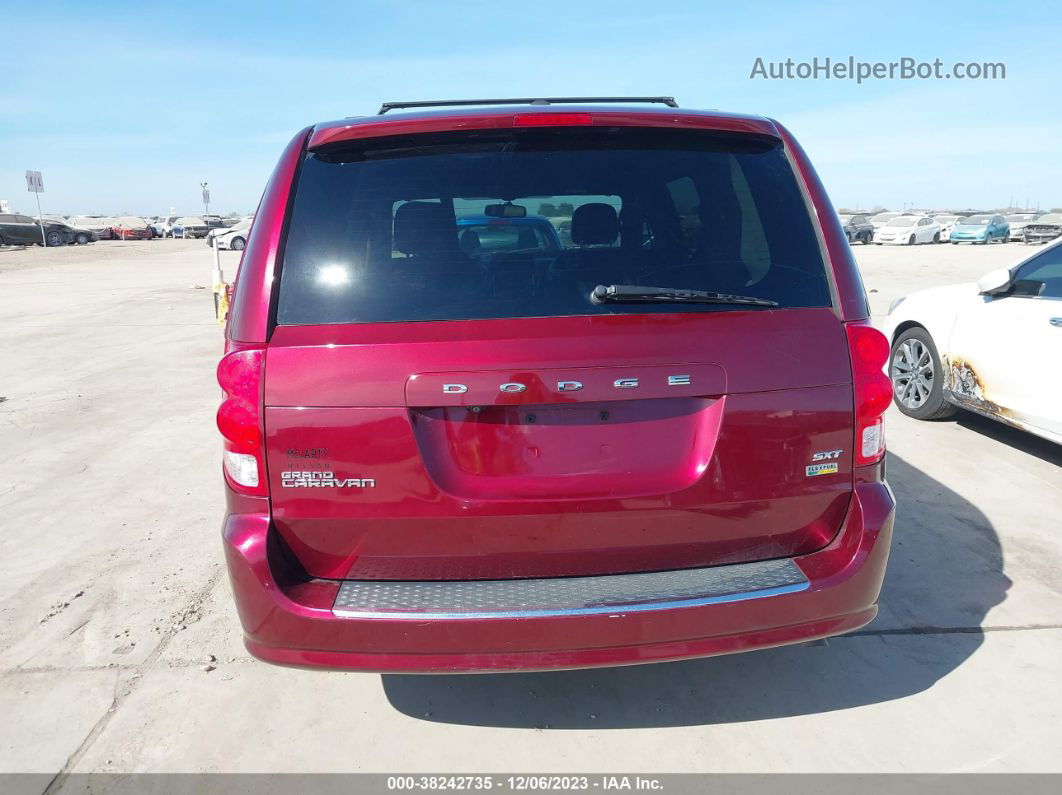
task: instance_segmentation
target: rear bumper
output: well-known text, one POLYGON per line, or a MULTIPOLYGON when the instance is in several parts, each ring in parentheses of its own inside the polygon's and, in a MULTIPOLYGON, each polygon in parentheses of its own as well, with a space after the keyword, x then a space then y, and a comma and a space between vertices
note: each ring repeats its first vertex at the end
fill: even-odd
MULTIPOLYGON (((887 559, 894 512, 894 498, 884 483, 859 482, 842 529, 826 548, 773 566, 774 574, 789 579, 782 587, 758 579, 763 571, 733 572, 728 592, 706 598, 662 599, 657 592, 651 602, 626 601, 603 610, 536 609, 468 615, 436 612, 430 616, 343 609, 339 581, 298 582, 292 575, 271 529, 268 513, 229 513, 223 533, 228 567, 248 650, 260 660, 282 665, 382 672, 462 672, 564 669, 675 660, 797 643, 852 631, 873 619, 887 559)), ((744 568, 740 566, 717 567, 719 572, 744 568)), ((655 575, 630 575, 649 582, 655 575)))

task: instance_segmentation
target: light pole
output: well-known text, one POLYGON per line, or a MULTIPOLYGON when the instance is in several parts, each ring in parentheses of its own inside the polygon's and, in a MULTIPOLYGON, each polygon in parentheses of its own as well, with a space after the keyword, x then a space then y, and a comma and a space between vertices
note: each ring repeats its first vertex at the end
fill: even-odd
POLYGON ((202 190, 202 198, 204 205, 204 214, 209 214, 209 209, 210 195, 207 182, 204 181, 200 183, 202 190))

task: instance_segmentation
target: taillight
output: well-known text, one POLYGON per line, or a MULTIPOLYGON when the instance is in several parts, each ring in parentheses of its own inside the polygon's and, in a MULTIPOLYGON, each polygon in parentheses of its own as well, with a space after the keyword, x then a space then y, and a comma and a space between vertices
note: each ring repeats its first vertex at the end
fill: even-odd
POLYGON ((588 113, 555 113, 542 112, 538 113, 515 114, 512 125, 518 127, 537 126, 571 126, 592 125, 593 121, 592 115, 588 113))
POLYGON ((847 335, 852 366, 855 416, 855 448, 854 464, 860 466, 874 464, 882 458, 885 448, 883 415, 889 406, 892 398, 891 382, 883 370, 889 356, 889 343, 885 336, 866 321, 846 324, 847 335))
POLYGON ((230 352, 223 357, 217 368, 217 379, 224 392, 223 400, 217 412, 217 425, 224 439, 224 471, 230 486, 241 493, 265 496, 268 492, 265 477, 262 431, 261 392, 264 358, 264 350, 259 347, 230 352))

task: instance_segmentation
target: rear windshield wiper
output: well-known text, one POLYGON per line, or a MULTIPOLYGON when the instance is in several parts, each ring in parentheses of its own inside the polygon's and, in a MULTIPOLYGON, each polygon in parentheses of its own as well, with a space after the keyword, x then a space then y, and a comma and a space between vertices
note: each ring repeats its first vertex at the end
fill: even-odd
POLYGON ((763 306, 768 307, 777 307, 780 303, 766 299, 698 290, 629 285, 617 285, 597 285, 590 294, 591 302, 598 305, 610 302, 619 303, 638 303, 671 302, 763 306))

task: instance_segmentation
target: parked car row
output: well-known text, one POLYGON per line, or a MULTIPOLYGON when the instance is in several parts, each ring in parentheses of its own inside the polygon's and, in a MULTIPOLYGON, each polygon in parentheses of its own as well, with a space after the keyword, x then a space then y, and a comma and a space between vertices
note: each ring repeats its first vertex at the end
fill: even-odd
POLYGON ((968 215, 882 212, 872 216, 865 214, 843 214, 839 217, 850 243, 886 245, 912 245, 928 243, 966 243, 977 244, 1004 243, 1008 241, 1043 244, 1062 235, 1062 214, 1033 212, 1007 215, 985 213, 968 215))
POLYGON ((0 245, 43 245, 46 241, 48 246, 59 246, 71 244, 83 244, 96 241, 100 238, 95 231, 56 220, 44 219, 43 235, 40 221, 33 217, 17 214, 0 214, 0 245))
POLYGON ((222 248, 242 249, 246 239, 246 231, 251 217, 209 215, 201 216, 156 216, 149 219, 137 216, 43 215, 44 231, 42 236, 41 223, 36 217, 14 213, 0 214, 0 245, 14 245, 43 244, 45 240, 48 246, 91 243, 100 240, 145 240, 157 237, 172 237, 207 238, 214 231, 226 235, 222 248), (244 231, 241 236, 236 227, 244 231), (228 236, 229 231, 238 232, 228 236))

